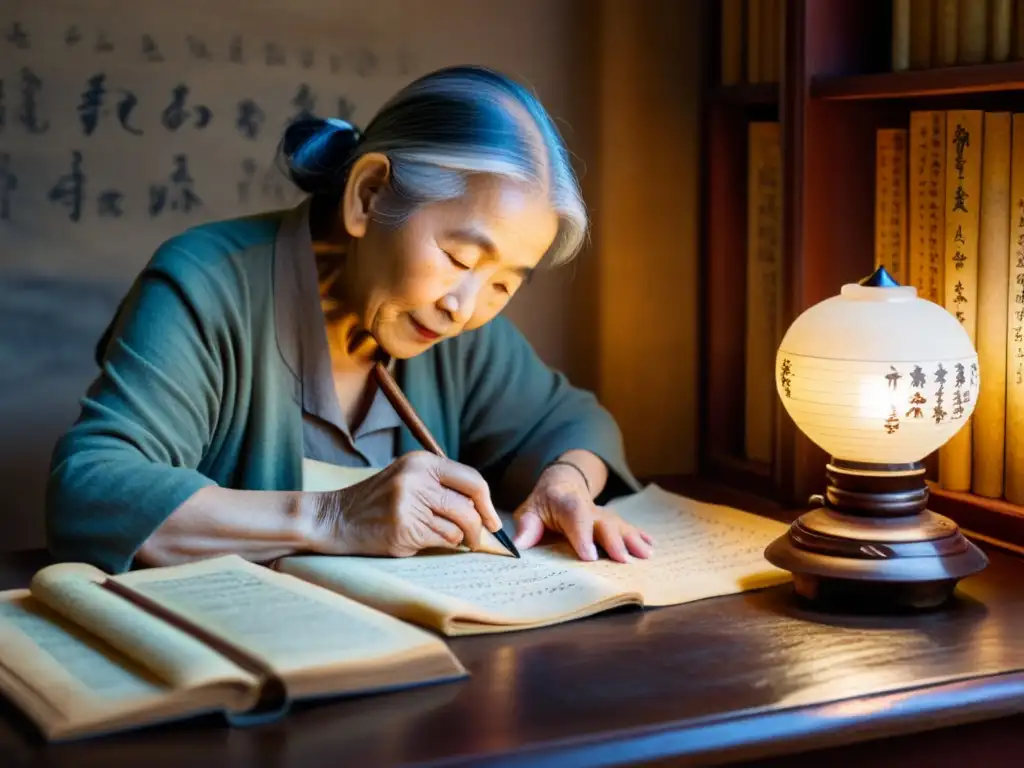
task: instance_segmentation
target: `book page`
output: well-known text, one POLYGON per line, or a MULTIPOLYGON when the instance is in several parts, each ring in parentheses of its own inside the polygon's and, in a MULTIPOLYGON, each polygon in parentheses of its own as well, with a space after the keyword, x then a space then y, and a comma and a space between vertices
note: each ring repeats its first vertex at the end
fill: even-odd
POLYGON ((232 555, 151 571, 137 571, 119 576, 116 580, 222 638, 260 658, 281 675, 376 659, 422 647, 444 647, 435 637, 338 595, 232 555))
POLYGON ((101 571, 85 564, 63 563, 47 567, 38 572, 32 580, 31 591, 35 598, 145 666, 166 683, 178 689, 231 681, 251 689, 257 684, 256 678, 190 635, 145 612, 121 597, 99 586, 108 576, 101 571))
POLYGON ((579 572, 538 550, 526 550, 520 559, 470 552, 432 552, 406 558, 299 556, 282 559, 280 568, 366 603, 398 617, 447 631, 453 621, 471 620, 483 624, 532 624, 545 623, 573 615, 619 596, 616 588, 579 572))
POLYGON ((562 555, 573 562, 573 566, 606 579, 622 589, 634 589, 642 594, 646 607, 677 604, 784 583, 791 578, 790 574, 770 564, 763 556, 764 549, 777 537, 786 533, 789 527, 783 523, 725 506, 706 504, 673 494, 652 485, 637 494, 618 500, 610 505, 622 518, 643 529, 655 539, 654 555, 647 560, 635 558, 626 564, 604 559, 595 562, 578 561, 561 546, 562 555))
POLYGON ((47 733, 54 732, 64 724, 85 718, 98 720, 116 711, 130 710, 163 697, 171 688, 147 670, 96 637, 76 626, 31 596, 27 589, 0 593, 0 689, 47 733))
POLYGON ((762 555, 766 546, 789 528, 785 524, 731 508, 704 504, 649 486, 641 492, 622 499, 611 505, 622 517, 649 532, 656 540, 655 554, 649 560, 635 559, 625 564, 603 559, 597 562, 582 562, 565 540, 524 550, 520 560, 473 553, 424 553, 408 558, 298 556, 281 559, 278 567, 401 618, 454 634, 493 631, 502 625, 512 629, 567 620, 640 599, 648 606, 675 604, 784 583, 791 575, 771 565, 762 555))
POLYGON ((167 685, 150 672, 25 593, 17 596, 7 593, 0 596, 0 634, 4 663, 9 663, 16 655, 16 644, 28 641, 47 657, 42 666, 50 665, 49 669, 42 670, 52 683, 66 688, 79 687, 102 700, 119 700, 148 697, 163 691, 167 685), (22 636, 15 640, 14 631, 22 636))

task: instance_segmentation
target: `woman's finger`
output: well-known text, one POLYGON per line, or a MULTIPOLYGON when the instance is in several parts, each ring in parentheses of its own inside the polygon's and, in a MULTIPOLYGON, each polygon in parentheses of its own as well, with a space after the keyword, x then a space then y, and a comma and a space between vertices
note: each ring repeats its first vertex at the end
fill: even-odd
POLYGON ((472 550, 479 548, 482 524, 481 518, 472 500, 458 492, 445 487, 436 486, 427 493, 427 503, 435 518, 439 518, 445 523, 458 529, 460 533, 460 538, 472 550))
POLYGON ((592 561, 597 559, 597 552, 594 543, 594 524, 595 516, 593 504, 577 495, 570 494, 548 502, 554 507, 552 516, 558 527, 572 545, 579 557, 584 560, 592 561))
POLYGON ((633 556, 646 559, 653 553, 653 547, 648 542, 641 531, 634 529, 628 529, 623 533, 622 538, 626 548, 633 556))
POLYGON ((432 469, 439 484, 459 493, 471 500, 478 515, 482 520, 485 527, 492 533, 501 529, 501 521, 491 499, 489 486, 480 474, 475 469, 446 458, 432 457, 434 461, 432 469))
POLYGON ((594 536, 612 560, 625 563, 629 560, 626 544, 623 539, 621 526, 614 520, 599 519, 593 524, 594 536))
POLYGON ((527 549, 536 545, 541 539, 544 533, 544 524, 538 512, 531 507, 515 515, 516 531, 514 542, 518 549, 527 549))
POLYGON ((432 533, 436 535, 438 541, 432 543, 428 546, 447 548, 456 548, 463 543, 464 537, 464 533, 459 526, 440 516, 433 516, 427 522, 427 526, 432 533))

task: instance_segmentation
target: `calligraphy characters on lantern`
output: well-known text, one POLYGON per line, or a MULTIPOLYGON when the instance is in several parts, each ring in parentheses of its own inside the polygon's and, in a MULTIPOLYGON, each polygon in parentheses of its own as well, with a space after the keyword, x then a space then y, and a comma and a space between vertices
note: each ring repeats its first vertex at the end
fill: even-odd
MULTIPOLYGON (((955 420, 963 418, 971 401, 971 394, 978 384, 978 363, 971 363, 969 367, 960 362, 952 363, 952 393, 947 402, 947 377, 951 371, 940 361, 936 363, 931 378, 934 388, 931 398, 933 405, 930 417, 937 425, 948 419, 955 420)), ((925 394, 928 387, 928 375, 922 365, 914 365, 909 372, 910 391, 908 395, 907 406, 902 418, 913 421, 925 419, 929 398, 925 394)), ((900 427, 900 416, 894 404, 882 425, 888 434, 894 434, 900 427)), ((895 391, 904 375, 894 366, 890 366, 888 373, 884 374, 887 389, 895 391)))
POLYGON ((927 384, 927 378, 925 373, 920 365, 915 365, 910 374, 910 380, 912 392, 909 399, 909 407, 905 414, 905 418, 916 419, 920 419, 924 418, 924 408, 927 404, 928 400, 922 393, 927 384))
POLYGON ((782 388, 785 393, 786 397, 791 397, 792 375, 792 367, 791 362, 787 357, 781 361, 780 374, 780 380, 782 388))
POLYGON ((969 402, 970 396, 969 391, 965 390, 964 386, 966 382, 964 366, 961 362, 954 365, 955 374, 952 407, 952 417, 954 420, 962 418, 965 411, 965 405, 969 402))

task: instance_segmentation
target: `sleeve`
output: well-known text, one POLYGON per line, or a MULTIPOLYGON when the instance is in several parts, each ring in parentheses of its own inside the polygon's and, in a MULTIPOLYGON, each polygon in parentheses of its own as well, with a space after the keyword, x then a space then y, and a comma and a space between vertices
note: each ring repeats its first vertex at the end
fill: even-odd
MULTIPOLYGON (((56 559, 88 562, 112 574, 129 569, 140 546, 171 513, 198 490, 214 483, 196 469, 210 443, 218 412, 223 380, 215 332, 173 271, 158 267, 156 258, 132 286, 103 339, 99 373, 82 400, 79 417, 54 447, 47 487, 46 526, 48 548, 56 559)), ((163 253, 188 264, 188 253, 163 253)))
POLYGON ((601 458, 609 469, 609 477, 598 503, 641 488, 627 466, 620 429, 608 411, 600 405, 592 393, 572 386, 563 374, 546 366, 512 322, 500 317, 473 333, 474 337, 465 351, 466 390, 461 418, 461 461, 478 468, 492 485, 496 503, 507 508, 515 507, 529 494, 546 465, 570 449, 586 449, 601 458))

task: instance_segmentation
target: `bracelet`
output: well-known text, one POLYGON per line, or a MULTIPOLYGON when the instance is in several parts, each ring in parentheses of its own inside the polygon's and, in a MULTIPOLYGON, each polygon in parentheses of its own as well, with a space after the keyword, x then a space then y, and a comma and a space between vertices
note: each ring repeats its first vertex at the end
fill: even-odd
POLYGON ((572 462, 565 460, 556 460, 549 463, 545 468, 545 470, 551 467, 561 465, 570 467, 576 470, 582 477, 589 494, 591 491, 589 480, 583 470, 579 466, 572 462))

